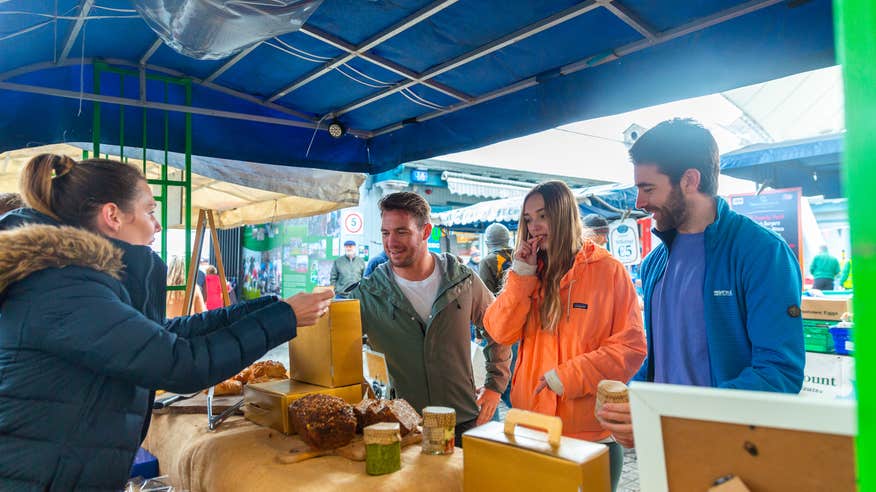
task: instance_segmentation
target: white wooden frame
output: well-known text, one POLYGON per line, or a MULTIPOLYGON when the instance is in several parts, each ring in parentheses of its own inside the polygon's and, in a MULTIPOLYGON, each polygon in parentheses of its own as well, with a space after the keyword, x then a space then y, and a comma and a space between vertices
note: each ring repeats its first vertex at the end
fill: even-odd
POLYGON ((857 435, 856 402, 848 400, 828 400, 806 399, 796 395, 635 382, 630 387, 630 399, 641 492, 668 492, 661 420, 661 416, 695 419, 699 420, 852 436, 857 435))

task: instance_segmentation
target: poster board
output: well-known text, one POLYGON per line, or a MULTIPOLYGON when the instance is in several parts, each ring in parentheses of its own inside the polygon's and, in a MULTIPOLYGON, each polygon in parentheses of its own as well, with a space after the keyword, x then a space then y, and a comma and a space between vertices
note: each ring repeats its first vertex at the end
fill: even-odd
POLYGON ((779 234, 789 245, 799 264, 803 265, 802 229, 800 208, 802 193, 801 188, 787 188, 774 190, 764 190, 758 194, 753 193, 728 195, 728 202, 733 210, 750 218, 762 226, 779 234))

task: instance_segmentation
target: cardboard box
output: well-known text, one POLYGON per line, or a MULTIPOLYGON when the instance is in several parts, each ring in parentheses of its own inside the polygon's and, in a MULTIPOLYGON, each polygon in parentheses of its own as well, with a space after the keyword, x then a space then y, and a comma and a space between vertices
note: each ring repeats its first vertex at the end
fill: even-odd
POLYGON ((329 388, 313 385, 292 380, 281 380, 262 383, 247 384, 244 388, 244 399, 246 403, 243 408, 245 418, 257 424, 273 428, 286 434, 294 434, 289 418, 288 408, 291 403, 300 398, 309 394, 320 393, 339 397, 351 404, 356 404, 362 400, 362 383, 336 388, 329 388))
POLYGON ((331 303, 328 313, 320 319, 316 325, 298 327, 296 337, 289 341, 290 373, 291 379, 327 387, 338 387, 359 384, 363 381, 362 342, 362 330, 359 300, 336 300, 331 303))
POLYGON ((803 297, 801 303, 802 319, 839 321, 844 313, 848 312, 852 312, 851 298, 842 296, 833 296, 829 297, 803 297))
POLYGON ((469 492, 500 490, 504 492, 545 490, 558 491, 610 492, 609 457, 608 449, 605 445, 561 436, 562 421, 558 418, 512 408, 507 414, 505 423, 491 422, 466 432, 463 436, 464 458, 464 491, 469 492), (517 424, 548 429, 547 437, 543 432, 521 428, 517 424))

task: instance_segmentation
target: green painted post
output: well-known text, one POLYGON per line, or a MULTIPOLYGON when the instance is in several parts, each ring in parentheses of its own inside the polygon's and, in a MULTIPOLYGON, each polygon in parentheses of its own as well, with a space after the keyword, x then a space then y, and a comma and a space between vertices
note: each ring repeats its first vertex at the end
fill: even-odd
MULTIPOLYGON (((188 275, 191 257, 191 233, 192 229, 191 218, 191 209, 192 175, 191 171, 192 149, 192 120, 191 113, 185 113, 185 164, 184 179, 185 183, 184 192, 184 204, 185 243, 186 275, 188 275)), ((192 92, 191 81, 187 79, 185 82, 185 89, 186 105, 191 106, 192 92)))
POLYGON ((876 491, 876 468, 871 467, 876 461, 876 353, 876 332, 872 328, 876 323, 876 221, 872 221, 872 188, 876 178, 876 62, 876 4, 871 0, 834 0, 837 51, 844 78, 846 128, 844 160, 844 173, 851 232, 855 295, 854 299, 855 321, 855 355, 858 408, 858 435, 856 447, 860 491, 876 491))
MULTIPOLYGON (((160 192, 153 198, 161 204, 161 226, 167 225, 168 186, 182 187, 185 201, 185 215, 184 222, 186 229, 186 274, 188 274, 191 251, 191 175, 192 129, 191 113, 186 113, 185 118, 186 166, 183 179, 169 180, 168 171, 170 132, 169 112, 164 111, 164 159, 160 179, 148 179, 149 184, 159 186, 160 192)), ((140 78, 140 72, 108 65, 104 62, 98 61, 94 63, 94 93, 100 94, 100 76, 105 73, 117 74, 120 78, 120 95, 124 94, 124 77, 140 78)), ((187 78, 174 77, 158 74, 147 73, 143 79, 164 82, 164 103, 169 102, 169 84, 183 86, 186 94, 186 104, 191 105, 192 93, 191 80, 187 78)), ((94 103, 93 128, 93 152, 95 156, 100 156, 101 115, 99 103, 94 103)), ((147 170, 148 126, 149 122, 148 109, 144 107, 141 114, 142 120, 142 169, 145 176, 147 170)), ((125 154, 125 108, 121 105, 120 110, 119 132, 120 159, 124 162, 128 160, 125 154)), ((160 242, 162 259, 167 259, 167 229, 163 229, 160 242)), ((169 290, 183 290, 185 286, 169 286, 169 290)), ((84 149, 82 158, 88 158, 89 152, 84 149)))
MULTIPOLYGON (((164 111, 164 161, 161 170, 161 195, 163 199, 161 210, 161 225, 166 228, 168 221, 168 187, 167 183, 168 177, 168 157, 169 135, 169 115, 168 111, 164 111)), ((162 230, 161 239, 161 257, 166 263, 167 259, 167 234, 166 230, 162 230)), ((165 80, 164 85, 164 102, 168 104, 168 84, 165 80)))

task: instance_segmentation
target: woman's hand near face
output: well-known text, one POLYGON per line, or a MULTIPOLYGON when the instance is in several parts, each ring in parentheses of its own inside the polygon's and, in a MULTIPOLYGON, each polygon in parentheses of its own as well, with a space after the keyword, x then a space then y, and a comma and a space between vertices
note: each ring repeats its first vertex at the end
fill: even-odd
POLYGON ((521 244, 521 245, 514 254, 514 259, 519 260, 530 265, 537 265, 537 258, 538 246, 540 241, 540 237, 532 237, 521 244))

